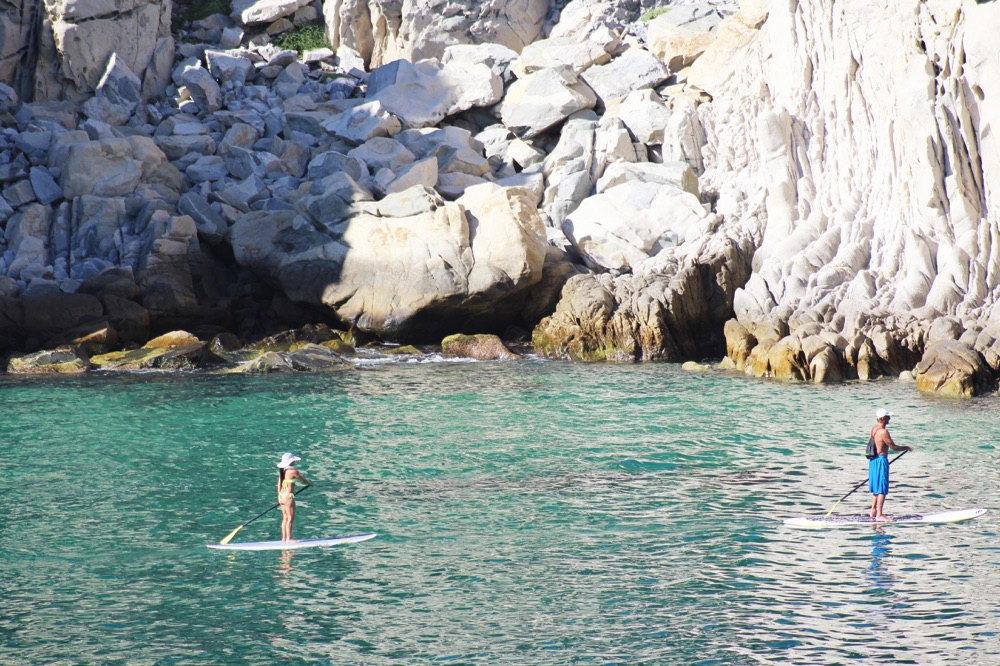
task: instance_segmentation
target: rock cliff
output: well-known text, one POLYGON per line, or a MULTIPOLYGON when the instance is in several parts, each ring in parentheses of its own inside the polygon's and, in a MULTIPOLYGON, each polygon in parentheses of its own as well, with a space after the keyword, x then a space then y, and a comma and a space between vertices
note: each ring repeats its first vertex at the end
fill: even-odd
POLYGON ((228 12, 189 21, 171 35, 170 2, 103 5, 96 1, 7 7, 0 61, 0 100, 1 342, 27 351, 111 322, 120 344, 195 321, 249 335, 315 319, 395 341, 439 340, 443 334, 531 328, 536 351, 559 359, 676 360, 726 355, 728 365, 751 374, 810 381, 872 378, 914 370, 918 388, 965 396, 993 389, 1000 370, 1000 255, 996 183, 1000 170, 1000 88, 992 27, 1000 24, 1000 3, 968 0, 657 2, 586 0, 397 1, 377 0, 242 0, 228 12), (317 21, 323 24, 328 47, 296 52, 280 47, 282 34, 317 21))

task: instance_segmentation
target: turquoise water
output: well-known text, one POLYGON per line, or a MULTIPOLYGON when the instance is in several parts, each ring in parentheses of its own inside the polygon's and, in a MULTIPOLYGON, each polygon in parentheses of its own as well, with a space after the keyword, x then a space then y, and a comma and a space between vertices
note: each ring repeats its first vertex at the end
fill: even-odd
MULTIPOLYGON (((820 387, 781 384, 716 373, 692 374, 671 365, 581 365, 530 361, 511 363, 396 363, 336 375, 267 377, 161 374, 45 379, 0 378, 0 455, 5 481, 0 487, 0 660, 5 664, 686 664, 999 663, 1000 631, 998 398, 959 402, 920 397, 910 385, 893 381, 820 387), (895 463, 887 511, 931 511, 983 506, 992 512, 967 524, 805 532, 783 527, 777 518, 823 512, 867 474, 863 450, 875 407, 894 409, 893 437, 917 449, 895 463), (317 485, 300 496, 295 536, 308 538, 376 530, 373 541, 329 550, 229 554, 204 548, 274 502, 275 463, 286 449, 303 456, 298 466, 317 485)), ((243 529, 235 541, 279 538, 276 511, 243 529)), ((837 509, 860 513, 870 500, 862 488, 837 509)))

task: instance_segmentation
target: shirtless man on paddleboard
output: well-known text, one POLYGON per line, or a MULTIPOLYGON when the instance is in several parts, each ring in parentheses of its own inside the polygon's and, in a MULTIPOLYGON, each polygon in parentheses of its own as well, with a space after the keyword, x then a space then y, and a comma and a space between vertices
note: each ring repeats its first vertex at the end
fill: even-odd
POLYGON ((886 517, 883 512, 884 501, 889 490, 889 467, 888 454, 889 450, 900 451, 913 451, 911 446, 899 446, 894 443, 887 429, 892 413, 883 407, 876 411, 876 424, 871 431, 870 437, 874 442, 877 456, 869 461, 869 490, 873 496, 870 517, 879 522, 886 522, 892 519, 886 517))

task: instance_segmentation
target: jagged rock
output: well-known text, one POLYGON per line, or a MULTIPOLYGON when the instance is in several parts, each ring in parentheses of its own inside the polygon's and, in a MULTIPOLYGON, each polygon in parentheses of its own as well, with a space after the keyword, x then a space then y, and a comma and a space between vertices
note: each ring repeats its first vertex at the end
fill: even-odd
POLYGON ((500 101, 503 91, 501 78, 487 65, 454 60, 444 65, 433 59, 412 64, 402 60, 398 60, 374 71, 369 80, 367 99, 379 101, 388 112, 399 118, 405 128, 420 128, 436 125, 447 116, 475 107, 490 106, 500 101))
POLYGON ((506 83, 510 77, 509 69, 511 62, 518 58, 518 52, 500 44, 454 44, 445 48, 441 61, 445 65, 455 61, 471 64, 484 64, 506 83))
POLYGON ((629 162, 618 161, 608 164, 596 185, 596 192, 600 193, 627 182, 636 182, 657 184, 667 187, 680 189, 690 194, 696 198, 700 196, 698 179, 690 165, 685 162, 655 163, 645 162, 629 162))
POLYGON ((386 195, 404 192, 416 188, 432 188, 437 184, 439 176, 438 161, 434 156, 411 163, 394 174, 393 178, 384 186, 383 190, 386 195))
POLYGON ((37 38, 49 47, 43 49, 35 66, 37 74, 35 100, 78 99, 96 89, 111 57, 116 55, 123 66, 141 79, 157 64, 155 57, 162 41, 170 35, 170 3, 140 0, 119 8, 99 2, 81 2, 54 5, 45 21, 47 29, 37 38))
POLYGON ((631 92, 618 104, 609 104, 607 114, 619 117, 624 124, 638 141, 645 144, 663 144, 665 133, 669 125, 671 114, 669 109, 660 96, 654 90, 644 89, 631 92))
POLYGON ((519 354, 512 352, 496 335, 482 334, 469 335, 455 334, 444 338, 441 344, 442 353, 447 356, 456 356, 480 360, 511 360, 521 358, 519 354))
POLYGON ((593 65, 604 64, 611 60, 611 56, 600 44, 587 40, 581 41, 568 37, 557 37, 537 41, 525 46, 518 58, 510 64, 510 71, 519 78, 548 67, 567 66, 578 75, 593 65))
POLYGON ((582 81, 570 67, 563 66, 539 70, 515 81, 507 90, 500 107, 500 115, 504 125, 521 138, 531 138, 555 126, 576 112, 594 107, 597 99, 592 89, 582 81))
POLYGON ((233 4, 233 14, 245 25, 268 23, 280 18, 294 15, 299 9, 309 4, 309 0, 236 0, 233 4))
POLYGON ((670 73, 661 61, 654 55, 642 49, 632 48, 607 64, 590 67, 581 76, 582 80, 593 89, 601 103, 605 105, 614 100, 624 98, 634 91, 654 87, 669 79, 670 73))
MULTIPOLYGON (((554 313, 541 321, 531 335, 537 352, 545 356, 570 360, 647 361, 659 360, 672 361, 716 355, 725 347, 720 334, 725 321, 731 317, 733 293, 749 276, 751 239, 727 229, 677 248, 671 248, 644 264, 644 270, 628 275, 580 275, 569 278, 554 313)), ((759 343, 751 353, 750 362, 763 345, 759 343)))
POLYGON ((67 159, 62 172, 61 183, 65 198, 70 199, 84 195, 115 197, 132 194, 138 185, 142 176, 142 163, 134 158, 133 145, 129 139, 106 139, 98 141, 89 141, 73 143, 68 147, 67 159))
POLYGON ((697 235, 702 235, 709 231, 715 219, 708 216, 696 197, 679 189, 659 184, 628 181, 582 201, 578 208, 567 216, 561 227, 589 266, 619 271, 634 267, 668 247, 675 246, 697 235))
POLYGON ((205 155, 199 157, 197 160, 185 169, 185 173, 193 183, 197 183, 219 181, 225 178, 229 175, 229 170, 224 159, 216 155, 205 155))
POLYGON ((415 155, 399 142, 391 138, 377 137, 348 152, 347 156, 353 158, 361 160, 372 170, 376 170, 385 168, 396 171, 415 161, 415 155))
POLYGON ((90 118, 94 118, 112 125, 125 125, 140 103, 142 84, 139 78, 119 58, 117 53, 113 53, 97 87, 95 96, 83 104, 83 110, 90 118))
POLYGON ((220 213, 213 208, 206 198, 193 191, 189 191, 182 196, 178 203, 178 212, 191 217, 196 226, 199 236, 211 245, 217 245, 224 240, 228 227, 225 220, 220 213))
POLYGON ((11 277, 23 279, 30 273, 29 267, 33 265, 41 267, 50 265, 52 256, 47 241, 52 229, 52 210, 47 206, 32 204, 21 209, 7 221, 7 228, 4 234, 7 240, 8 258, 7 272, 11 277))
POLYGON ((186 331, 179 330, 163 334, 147 342, 143 347, 147 349, 167 349, 194 344, 201 342, 196 336, 186 331))
POLYGON ((353 144, 358 145, 376 137, 394 136, 400 132, 402 128, 400 121, 385 108, 380 101, 377 100, 353 107, 337 115, 322 123, 324 130, 353 144))
POLYGON ((971 397, 996 390, 996 381, 982 356, 977 351, 966 344, 951 340, 939 340, 928 345, 923 357, 914 369, 917 390, 952 397, 971 397))
POLYGON ((650 51, 660 58, 673 73, 691 65, 711 44, 716 36, 710 31, 722 21, 723 16, 711 7, 705 7, 699 15, 694 15, 679 6, 649 22, 647 29, 647 45, 650 51))
POLYGON ((205 113, 212 113, 221 109, 223 101, 221 89, 210 72, 200 65, 196 67, 188 67, 183 70, 180 79, 201 111, 205 113))
POLYGON ((49 205, 63 198, 63 190, 56 182, 48 168, 35 166, 31 168, 29 179, 34 194, 34 198, 44 205, 49 205))
POLYGON ((575 210, 584 199, 591 195, 595 184, 610 164, 620 161, 634 162, 640 159, 625 127, 618 118, 603 118, 599 121, 588 115, 582 115, 570 119, 565 125, 556 148, 549 153, 544 162, 544 173, 549 184, 544 193, 543 207, 553 226, 561 226, 566 216, 575 210))
POLYGON ((193 219, 187 216, 172 216, 165 211, 156 211, 150 224, 155 225, 148 252, 142 256, 138 266, 137 281, 141 288, 141 304, 149 310, 166 315, 182 315, 195 310, 198 304, 194 289, 190 256, 198 251, 197 228, 193 219))
POLYGON ((37 101, 29 103, 22 103, 15 114, 15 118, 20 125, 25 127, 34 122, 53 122, 68 130, 77 128, 78 106, 72 102, 60 101, 51 101, 45 102, 37 101))
POLYGON ((241 45, 245 32, 241 27, 237 26, 223 28, 219 41, 220 47, 224 49, 235 49, 241 45))
POLYGON ((726 341, 726 356, 733 361, 735 368, 742 371, 746 367, 746 363, 752 350, 757 345, 757 340, 744 326, 734 319, 730 319, 725 323, 724 334, 726 341))
POLYGON ((162 347, 144 347, 136 349, 92 356, 89 361, 103 370, 138 370, 149 369, 172 370, 187 370, 201 368, 222 363, 225 361, 212 353, 205 342, 194 342, 186 344, 162 347))
POLYGON ((0 83, 0 114, 6 114, 15 112, 20 101, 17 92, 10 86, 4 83, 0 83))
POLYGON ((986 323, 995 311, 998 275, 992 269, 997 238, 995 192, 981 186, 1000 172, 1000 151, 977 139, 998 117, 987 101, 1000 67, 991 54, 985 23, 1000 19, 1000 9, 993 3, 930 8, 910 1, 878 13, 876 32, 862 44, 851 45, 843 19, 862 5, 818 0, 808 5, 755 4, 720 23, 715 41, 691 67, 687 85, 707 92, 714 101, 697 109, 697 125, 707 129, 702 180, 722 194, 717 208, 760 236, 753 276, 736 300, 737 318, 745 324, 770 316, 837 323, 838 330, 867 332, 870 320, 884 321, 885 335, 901 344, 881 350, 874 338, 854 341, 845 348, 844 363, 862 378, 903 371, 921 351, 918 345, 902 343, 917 325, 953 315, 955 322, 943 321, 930 339, 960 338, 971 323, 986 323), (797 64, 793 69, 807 76, 767 77, 775 59, 797 64), (903 68, 892 64, 914 39, 924 45, 903 68), (889 126, 882 121, 899 105, 912 110, 889 126), (953 86, 951 73, 959 66, 972 87, 953 86), (831 111, 851 106, 851 121, 831 111), (968 160, 968 145, 978 145, 975 158, 968 160), (901 124, 907 126, 906 141, 896 133, 901 124), (752 144, 758 152, 751 158, 743 151, 752 144), (858 83, 845 90, 845 76, 858 83))
POLYGON ((6 372, 13 374, 77 374, 85 372, 89 369, 90 365, 87 359, 74 348, 47 350, 25 355, 11 357, 7 365, 6 372))
POLYGON ((252 61, 245 57, 211 49, 206 49, 204 56, 208 70, 218 83, 222 84, 231 81, 237 85, 243 86, 254 69, 252 61))
POLYGON ((21 180, 3 189, 2 194, 3 198, 14 208, 18 208, 36 200, 35 192, 29 180, 21 180))
POLYGON ((236 368, 234 372, 250 374, 265 374, 277 372, 320 372, 350 370, 353 366, 342 358, 337 352, 326 346, 314 344, 306 344, 296 350, 288 352, 267 351, 257 358, 236 368))
POLYGON ((473 176, 485 176, 490 170, 489 163, 483 155, 482 147, 468 130, 453 126, 448 126, 441 128, 427 128, 420 130, 405 130, 395 138, 420 159, 434 156, 438 162, 438 173, 463 173, 473 176))
POLYGON ((331 175, 342 172, 353 180, 360 182, 369 176, 369 171, 364 162, 353 157, 331 150, 318 154, 308 163, 307 176, 310 180, 321 180, 331 175))

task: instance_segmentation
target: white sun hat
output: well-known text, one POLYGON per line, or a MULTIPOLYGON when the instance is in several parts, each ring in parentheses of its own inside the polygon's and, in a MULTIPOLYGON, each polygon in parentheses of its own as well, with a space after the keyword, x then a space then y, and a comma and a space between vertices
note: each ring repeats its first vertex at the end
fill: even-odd
POLYGON ((880 419, 889 416, 893 416, 893 413, 888 410, 884 408, 880 408, 875 412, 876 419, 880 419))
POLYGON ((301 460, 301 458, 289 452, 287 452, 282 455, 281 463, 280 461, 277 465, 278 468, 287 468, 293 463, 297 461, 301 460))

